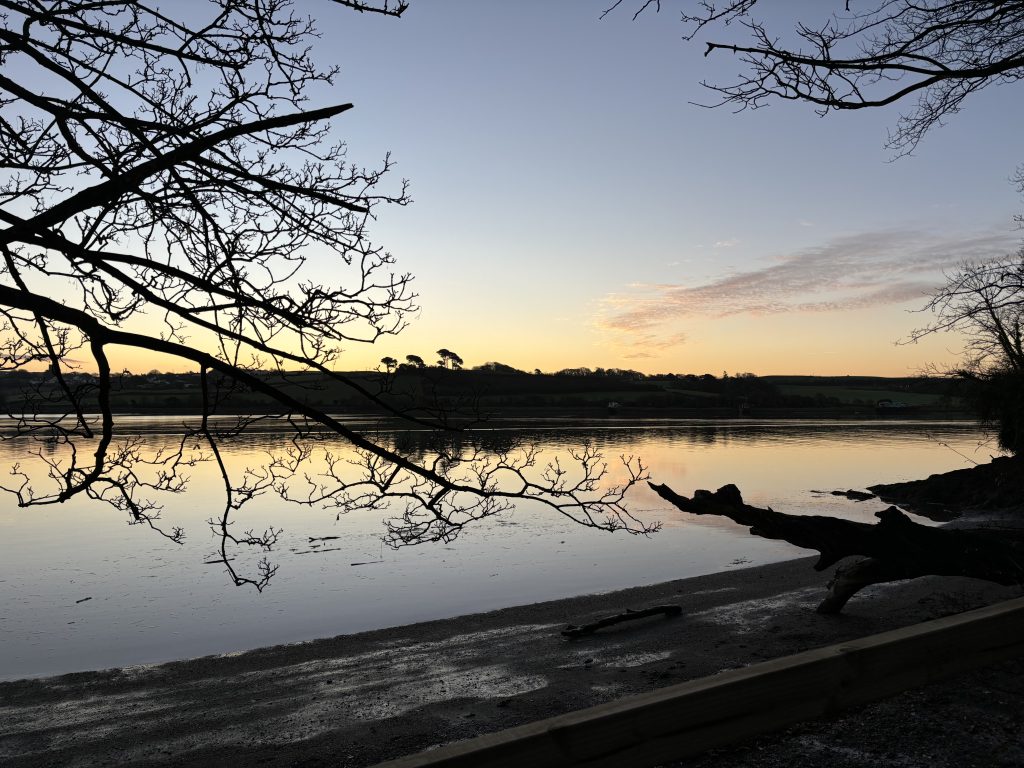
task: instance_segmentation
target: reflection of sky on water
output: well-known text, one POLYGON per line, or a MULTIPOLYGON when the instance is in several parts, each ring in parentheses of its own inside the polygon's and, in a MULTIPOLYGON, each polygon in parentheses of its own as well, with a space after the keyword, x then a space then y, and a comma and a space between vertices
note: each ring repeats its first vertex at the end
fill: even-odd
MULTIPOLYGON (((454 545, 425 545, 396 552, 382 548, 380 513, 351 514, 336 522, 331 511, 287 505, 269 496, 259 499, 239 513, 237 529, 283 526, 285 533, 273 558, 282 568, 264 594, 230 586, 220 566, 203 564, 215 545, 204 521, 220 512, 221 496, 211 465, 196 467, 189 491, 166 500, 165 523, 186 527, 186 545, 177 547, 140 526, 130 527, 110 508, 77 500, 61 505, 19 511, 8 498, 0 509, 0 678, 154 662, 334 635, 684 577, 800 556, 805 551, 752 537, 725 520, 688 517, 669 508, 645 487, 634 493, 632 507, 643 519, 662 519, 665 530, 649 538, 589 531, 533 505, 523 503, 516 512, 472 526, 454 545), (341 536, 313 548, 309 537, 341 536)), ((523 434, 554 454, 589 439, 606 453, 614 476, 618 454, 642 455, 654 479, 685 493, 736 482, 749 502, 798 513, 833 513, 867 521, 881 505, 812 494, 811 489, 844 489, 918 477, 968 465, 958 452, 982 461, 991 449, 979 446, 980 434, 972 425, 911 422, 666 423, 661 421, 576 428, 546 423, 523 434)), ((271 426, 227 450, 234 466, 257 465, 282 435, 271 426)), ((180 419, 137 419, 132 426, 158 445, 180 419)), ((26 441, 0 441, 0 457, 7 462, 26 461, 26 441)), ((482 439, 507 441, 510 433, 495 430, 482 439)))

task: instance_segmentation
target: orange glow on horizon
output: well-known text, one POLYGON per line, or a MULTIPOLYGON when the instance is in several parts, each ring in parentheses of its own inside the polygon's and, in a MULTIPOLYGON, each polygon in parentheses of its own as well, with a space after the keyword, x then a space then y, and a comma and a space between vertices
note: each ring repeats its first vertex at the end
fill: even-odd
MULTIPOLYGON (((378 345, 356 348, 340 357, 335 370, 375 370, 384 356, 391 356, 403 362, 406 354, 419 354, 429 366, 436 362, 434 350, 443 346, 456 351, 470 368, 489 362, 500 362, 531 373, 538 369, 547 373, 569 368, 617 368, 637 370, 646 374, 673 373, 713 374, 749 372, 759 375, 812 375, 827 376, 860 375, 900 377, 919 374, 931 366, 942 368, 958 361, 956 338, 934 337, 916 345, 899 346, 891 341, 879 343, 871 339, 844 341, 841 349, 823 350, 817 345, 795 343, 791 345, 774 344, 762 338, 718 338, 692 341, 674 350, 664 350, 649 357, 636 357, 593 339, 586 343, 543 346, 519 339, 499 346, 490 339, 485 343, 470 338, 450 339, 433 343, 419 341, 410 334, 378 345)), ((198 369, 188 361, 144 350, 112 347, 108 351, 112 369, 143 373, 153 370, 165 372, 194 372, 198 369)), ((94 370, 87 360, 80 360, 78 370, 94 370)))

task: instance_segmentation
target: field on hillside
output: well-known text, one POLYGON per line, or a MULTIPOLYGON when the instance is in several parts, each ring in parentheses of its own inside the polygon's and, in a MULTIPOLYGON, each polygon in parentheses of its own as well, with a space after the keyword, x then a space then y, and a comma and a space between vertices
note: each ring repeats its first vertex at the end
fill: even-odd
POLYGON ((839 386, 821 385, 804 385, 784 384, 777 387, 782 394, 795 396, 835 398, 845 404, 854 404, 859 402, 873 404, 880 400, 886 399, 915 406, 936 406, 944 399, 942 395, 931 393, 920 393, 897 390, 869 389, 862 389, 839 386))

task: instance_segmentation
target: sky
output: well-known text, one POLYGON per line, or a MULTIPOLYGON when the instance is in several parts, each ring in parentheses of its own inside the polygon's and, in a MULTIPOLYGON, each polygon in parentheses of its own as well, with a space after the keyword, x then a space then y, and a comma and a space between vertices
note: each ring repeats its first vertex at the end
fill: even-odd
MULTIPOLYGON (((322 35, 319 58, 342 67, 333 91, 317 98, 356 106, 334 121, 354 160, 371 166, 391 151, 397 178, 409 178, 413 205, 380 210, 371 234, 416 278, 420 312, 399 337, 347 349, 340 368, 374 368, 382 356, 417 354, 432 362, 441 346, 455 351, 471 366, 494 360, 532 371, 584 366, 630 368, 648 372, 907 375, 955 360, 960 341, 947 335, 909 346, 897 343, 929 320, 919 310, 944 273, 963 260, 996 257, 1017 249, 1020 237, 1011 219, 1024 205, 1008 178, 1024 159, 1017 150, 1024 102, 1008 88, 992 88, 968 100, 963 112, 929 134, 914 156, 895 160, 884 145, 899 108, 817 116, 809 106, 790 103, 739 113, 694 105, 714 99, 700 81, 727 82, 742 66, 724 51, 704 58, 703 36, 688 44, 672 2, 635 20, 626 6, 601 20, 607 1, 414 0, 401 20, 378 17, 308 0, 296 8, 314 13, 322 35)), ((769 3, 782 20, 818 3, 769 3)))

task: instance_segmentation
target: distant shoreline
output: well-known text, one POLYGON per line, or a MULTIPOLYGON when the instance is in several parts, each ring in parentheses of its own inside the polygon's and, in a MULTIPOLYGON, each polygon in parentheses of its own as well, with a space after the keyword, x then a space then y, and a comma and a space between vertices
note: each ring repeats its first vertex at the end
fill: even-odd
MULTIPOLYGON (((654 419, 728 421, 757 421, 777 419, 809 420, 920 421, 946 420, 951 421, 978 421, 974 415, 963 409, 914 409, 905 411, 880 414, 873 409, 851 407, 829 408, 765 408, 751 409, 741 414, 730 408, 622 408, 613 413, 602 407, 584 408, 511 408, 487 413, 482 423, 501 422, 513 422, 526 419, 579 420, 614 423, 638 419, 654 419)), ((164 408, 148 410, 137 408, 112 408, 114 416, 171 417, 202 417, 199 412, 191 408, 177 410, 164 408)), ((342 411, 328 410, 329 415, 365 419, 402 419, 398 416, 380 411, 346 409, 342 411)), ((254 416, 274 416, 284 413, 278 410, 222 409, 214 415, 223 417, 254 416)), ((33 416, 48 417, 63 415, 66 410, 38 411, 33 416)), ((100 416, 97 412, 86 416, 100 416)), ((6 414, 2 417, 10 420, 10 415, 6 414)))
MULTIPOLYGON (((455 370, 433 367, 400 370, 389 374, 371 371, 327 373, 299 372, 278 375, 271 372, 256 372, 271 387, 321 413, 350 413, 368 416, 387 414, 390 408, 422 414, 445 412, 449 418, 472 419, 476 413, 499 419, 536 418, 559 416, 590 419, 606 417, 633 418, 868 418, 881 415, 898 418, 970 417, 955 381, 946 378, 845 376, 841 377, 665 374, 647 375, 635 371, 571 369, 554 373, 528 373, 493 364, 472 369, 455 370)), ((203 408, 199 375, 152 372, 145 374, 122 373, 111 386, 110 407, 117 414, 175 415, 197 413, 203 408)), ((17 371, 0 374, 0 407, 58 414, 67 401, 61 389, 48 374, 17 371)), ((280 402, 265 393, 231 386, 217 400, 217 413, 242 415, 280 412, 280 402)), ((81 404, 86 410, 98 410, 95 375, 68 372, 67 382, 89 394, 81 404)))

